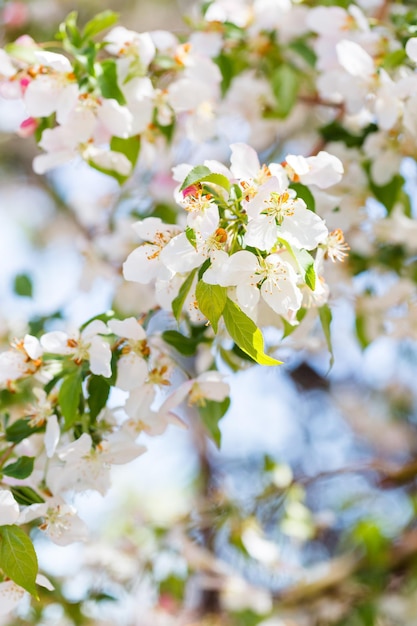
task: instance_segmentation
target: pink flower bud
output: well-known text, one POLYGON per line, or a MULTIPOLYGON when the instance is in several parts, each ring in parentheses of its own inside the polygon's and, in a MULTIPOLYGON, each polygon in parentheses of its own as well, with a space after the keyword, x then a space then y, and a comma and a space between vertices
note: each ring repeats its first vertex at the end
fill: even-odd
POLYGON ((21 123, 18 131, 17 132, 18 135, 23 138, 26 138, 32 135, 35 131, 38 125, 38 121, 35 119, 31 117, 29 117, 21 123))
POLYGON ((26 5, 22 2, 17 1, 6 4, 3 10, 3 22, 8 26, 12 28, 19 28, 23 26, 28 20, 28 10, 26 5))
POLYGON ((182 191, 183 197, 186 197, 190 195, 194 195, 197 194, 198 190, 198 186, 196 185, 190 185, 182 191))

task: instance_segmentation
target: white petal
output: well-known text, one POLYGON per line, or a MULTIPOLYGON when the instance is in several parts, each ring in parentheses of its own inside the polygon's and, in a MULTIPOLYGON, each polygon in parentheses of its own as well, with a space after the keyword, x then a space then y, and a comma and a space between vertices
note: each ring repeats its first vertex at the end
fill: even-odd
POLYGON ((138 340, 142 340, 146 339, 146 333, 142 326, 135 317, 131 317, 124 320, 109 320, 108 325, 112 332, 120 337, 124 337, 129 339, 138 340))
POLYGON ((40 340, 41 345, 45 352, 49 352, 53 354, 61 354, 65 355, 70 354, 74 351, 68 347, 68 343, 69 336, 65 332, 61 331, 53 331, 43 335, 40 340))
POLYGON ((258 156, 255 150, 251 147, 243 143, 235 143, 231 145, 232 152, 231 157, 231 171, 234 177, 241 180, 255 179, 259 175, 260 169, 260 164, 258 156))
POLYGON ((309 250, 316 248, 318 244, 323 242, 328 235, 328 230, 323 220, 313 212, 305 208, 295 207, 293 215, 285 217, 282 224, 278 229, 278 235, 292 245, 309 250))
POLYGON ((24 338, 24 348, 27 353, 31 359, 37 359, 41 357, 43 352, 41 345, 39 341, 36 337, 27 334, 24 338))
POLYGON ((98 117, 103 124, 113 137, 114 136, 125 138, 129 137, 132 129, 132 115, 128 109, 118 104, 117 100, 111 99, 105 99, 100 107, 98 111, 98 117))
POLYGON ((38 63, 44 66, 50 67, 58 72, 69 73, 73 71, 70 61, 65 56, 61 54, 43 50, 35 50, 33 53, 38 63))
POLYGON ((109 343, 97 336, 91 340, 91 344, 89 350, 90 364, 91 370, 94 374, 103 376, 107 378, 111 376, 111 368, 110 364, 112 355, 109 343))
POLYGON ((160 254, 160 249, 158 246, 150 244, 145 244, 135 249, 127 258, 123 265, 123 275, 126 280, 140 283, 141 284, 148 284, 156 278, 163 267, 159 260, 160 254))
POLYGON ((413 37, 408 40, 406 46, 405 45, 405 50, 409 58, 415 63, 417 63, 417 37, 413 37))
POLYGON ((190 272, 193 269, 201 265, 205 261, 206 256, 195 249, 188 240, 184 232, 171 239, 170 241, 161 252, 160 257, 161 262, 169 269, 175 272, 182 273, 190 272))
POLYGON ((261 215, 261 216, 250 221, 247 227, 247 231, 244 237, 244 244, 255 247, 261 250, 271 250, 276 243, 278 236, 278 228, 275 221, 275 218, 270 216, 261 215))
POLYGON ((145 382, 148 376, 148 368, 146 363, 143 358, 133 353, 131 353, 122 356, 118 361, 116 387, 117 387, 125 391, 129 391, 142 386, 145 382))
POLYGON ((23 588, 17 585, 13 581, 10 580, 0 583, 0 615, 5 615, 13 610, 24 596, 26 592, 23 588))
POLYGON ((56 415, 52 415, 48 417, 44 439, 44 441, 47 457, 50 458, 54 455, 60 436, 60 429, 56 415))
POLYGON ((17 520, 19 516, 19 507, 11 492, 7 490, 0 489, 0 526, 5 525, 10 525, 14 524, 17 520))
POLYGON ((373 58, 358 44, 349 40, 342 40, 336 44, 336 51, 339 63, 347 72, 353 76, 367 79, 375 73, 375 68, 373 58))

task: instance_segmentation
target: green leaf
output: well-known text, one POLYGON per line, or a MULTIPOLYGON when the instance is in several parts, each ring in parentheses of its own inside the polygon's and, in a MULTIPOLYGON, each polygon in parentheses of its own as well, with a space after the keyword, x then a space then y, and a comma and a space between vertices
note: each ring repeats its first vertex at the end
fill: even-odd
POLYGON ((288 47, 295 52, 302 58, 306 61, 306 63, 312 67, 314 67, 317 60, 317 56, 312 48, 308 45, 304 39, 299 39, 291 42, 288 47))
POLYGON ((215 333, 217 333, 218 326, 218 322, 223 312, 227 298, 227 289, 218 285, 211 285, 204 282, 204 280, 200 280, 197 284, 196 289, 196 297, 199 308, 202 313, 210 322, 215 333))
POLYGON ((172 302, 172 308, 175 319, 179 322, 183 307, 185 301, 192 285, 197 269, 194 269, 189 275, 182 285, 176 298, 172 302))
POLYGON ((18 420, 6 428, 5 434, 6 440, 15 443, 19 443, 33 434, 42 431, 44 428, 44 426, 40 426, 34 427, 30 425, 30 418, 23 418, 18 420))
POLYGON ((79 48, 82 44, 82 40, 80 32, 77 26, 77 20, 78 14, 76 11, 72 11, 59 26, 59 31, 55 38, 62 40, 64 43, 64 48, 68 50, 68 46, 65 44, 68 43, 75 48, 79 48))
POLYGON ((104 98, 110 99, 114 99, 121 105, 125 105, 126 103, 125 97, 119 87, 117 77, 117 66, 115 61, 111 59, 107 59, 99 63, 97 63, 95 67, 96 74, 99 87, 104 98))
POLYGON ((213 183, 222 187, 228 191, 230 190, 230 183, 227 177, 221 174, 217 173, 213 173, 208 167, 204 166, 196 166, 188 174, 180 188, 180 192, 181 191, 193 185, 205 182, 213 183))
MULTIPOLYGON (((284 338, 288 336, 298 328, 298 324, 290 324, 285 318, 281 317, 281 318, 283 325, 284 330, 283 337, 284 338)), ((307 309, 305 308, 300 308, 297 312, 296 317, 297 321, 300 323, 307 313, 307 309)))
POLYGON ((44 499, 35 491, 30 487, 20 487, 12 486, 10 490, 18 504, 20 504, 24 506, 28 506, 32 504, 40 503, 44 503, 44 499))
POLYGON ((196 234, 194 229, 188 226, 187 226, 185 231, 186 237, 187 239, 194 248, 195 250, 197 247, 197 243, 196 234))
POLYGON ((356 334, 359 342, 362 349, 364 349, 371 343, 367 335, 366 322, 366 316, 357 314, 356 318, 355 323, 356 334))
POLYGON ((275 112, 279 117, 285 118, 292 110, 297 98, 300 84, 298 72, 291 66, 287 64, 282 64, 273 72, 271 84, 276 101, 275 112))
POLYGON ((378 130, 378 127, 374 124, 369 125, 358 135, 353 134, 346 130, 340 122, 337 121, 333 121, 328 124, 320 128, 320 134, 326 142, 335 141, 343 142, 348 147, 361 147, 369 134, 378 130))
POLYGON ((32 542, 22 529, 15 525, 0 526, 0 567, 6 576, 13 580, 16 584, 22 587, 36 597, 38 597, 35 583, 38 570, 38 563, 36 554, 32 542))
POLYGON ((285 240, 280 238, 279 241, 284 245, 287 250, 295 260, 298 266, 306 284, 314 291, 316 282, 316 273, 314 265, 314 259, 309 252, 303 249, 298 249, 292 246, 285 240))
POLYGON ((28 274, 23 273, 15 276, 13 289, 16 294, 20 296, 27 297, 32 297, 33 293, 33 286, 31 278, 28 274))
POLYGON ((135 167, 140 151, 141 144, 139 135, 135 135, 135 136, 127 138, 113 137, 110 142, 110 148, 112 151, 119 152, 125 155, 132 165, 132 169, 135 167))
POLYGON ((35 457, 22 456, 15 462, 8 465, 1 470, 4 475, 18 479, 24 479, 31 475, 34 465, 35 457))
POLYGON ((230 399, 229 397, 221 402, 206 400, 204 406, 199 406, 199 411, 202 421, 208 432, 218 448, 220 448, 221 442, 221 432, 218 425, 220 421, 226 413, 230 405, 230 399))
POLYGON ((185 356, 190 356, 194 355, 199 344, 207 340, 203 337, 191 337, 185 336, 181 333, 175 330, 169 330, 162 333, 162 339, 167 343, 173 347, 181 354, 185 356))
POLYGON ((308 209, 315 212, 315 200, 313 195, 308 187, 300 183, 291 183, 290 188, 294 190, 299 198, 301 198, 306 204, 308 209))
POLYGON ((36 47, 21 45, 15 42, 7 43, 4 47, 4 49, 12 58, 27 64, 32 65, 36 64, 37 60, 34 53, 37 49, 36 47))
POLYGON ((67 376, 63 381, 58 394, 58 400, 61 410, 61 412, 65 420, 65 425, 67 429, 73 425, 76 420, 78 412, 78 408, 82 391, 82 385, 81 370, 79 370, 67 376))
POLYGON ((331 336, 331 329, 330 329, 332 318, 332 313, 328 305, 326 304, 319 308, 319 314, 322 327, 326 341, 327 346, 330 354, 330 370, 333 365, 334 361, 334 357, 331 336))
POLYGON ((158 217, 166 224, 176 224, 177 222, 178 213, 177 209, 173 206, 165 203, 158 203, 153 209, 150 216, 154 217, 158 217))
MULTIPOLYGON (((375 184, 370 177, 370 187, 376 198, 380 202, 386 207, 388 213, 390 213, 401 196, 405 180, 400 174, 396 174, 391 180, 390 182, 385 185, 381 186, 375 184)), ((364 168, 370 170, 369 164, 364 168)))
POLYGON ((96 320, 98 320, 102 321, 107 324, 107 322, 114 318, 115 316, 115 312, 111 309, 105 312, 94 316, 90 318, 85 322, 81 325, 80 330, 81 331, 85 329, 90 323, 96 320))
POLYGON ((223 313, 223 316, 227 330, 232 338, 239 347, 244 352, 254 359, 258 364, 271 366, 283 364, 281 362, 264 353, 264 343, 263 336, 260 330, 256 325, 234 302, 227 298, 223 313))
POLYGON ((87 402, 89 407, 91 421, 94 421, 100 412, 106 405, 110 390, 109 382, 103 376, 97 375, 90 375, 87 386, 88 394, 87 402))
POLYGON ((94 169, 105 175, 110 176, 116 180, 120 186, 128 179, 130 175, 123 175, 112 169, 107 169, 96 164, 93 160, 90 159, 86 162, 94 169))
POLYGON ((407 57, 407 55, 404 49, 400 48, 391 52, 384 56, 382 64, 383 68, 388 70, 393 69, 403 64, 407 57))
POLYGON ((82 32, 82 39, 88 39, 93 37, 99 33, 115 24, 119 18, 119 14, 116 13, 110 10, 106 10, 93 17, 85 26, 82 32))
POLYGON ((228 90, 232 82, 235 73, 234 70, 234 65, 230 57, 222 53, 212 60, 218 65, 222 76, 221 89, 222 96, 224 97, 228 90))

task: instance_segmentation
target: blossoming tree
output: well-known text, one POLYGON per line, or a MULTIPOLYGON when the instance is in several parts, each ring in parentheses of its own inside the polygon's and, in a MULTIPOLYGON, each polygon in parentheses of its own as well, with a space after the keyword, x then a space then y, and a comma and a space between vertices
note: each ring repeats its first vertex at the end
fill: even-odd
MULTIPOLYGON (((120 608, 119 624, 340 624, 410 624, 416 541, 413 520, 416 469, 415 392, 412 379, 394 370, 375 387, 363 374, 348 373, 349 395, 339 381, 348 359, 339 336, 348 331, 367 354, 389 335, 391 358, 396 358, 405 347, 415 355, 415 220, 417 61, 416 12, 412 4, 367 0, 314 3, 288 0, 214 0, 192 5, 184 35, 162 30, 138 32, 118 22, 118 16, 108 9, 82 22, 75 11, 66 16, 53 40, 44 43, 25 33, 13 38, 9 28, 0 56, 0 96, 4 106, 21 108, 18 147, 38 145, 33 160, 34 175, 69 230, 75 229, 84 257, 83 281, 106 277, 110 307, 75 328, 62 310, 41 317, 29 316, 17 337, 11 320, 5 320, 0 367, 0 614, 4 624, 107 624, 106 602, 120 608), (366 442, 352 446, 349 461, 312 471, 268 454, 252 466, 253 482, 246 496, 241 472, 237 492, 227 482, 221 456, 222 418, 228 413, 234 377, 250 368, 262 376, 281 369, 300 386, 326 395, 316 416, 324 421, 325 402, 337 402, 351 416, 365 412, 366 442), (92 539, 87 523, 77 514, 77 493, 109 492, 112 465, 127 464, 146 452, 146 437, 164 437, 167 428, 183 428, 196 451, 199 477, 189 509, 163 529, 149 520, 136 523, 152 534, 152 554, 127 530, 106 547, 92 539), (127 567, 122 575, 99 559, 90 561, 91 578, 105 569, 107 581, 74 603, 65 591, 65 581, 48 576, 37 564, 43 536, 59 547, 81 542, 127 567), (90 216, 64 199, 57 178, 89 169, 98 171, 96 181, 114 180, 111 195, 97 196, 90 216), (350 504, 317 496, 317 482, 338 479, 346 472, 356 477, 350 504), (373 509, 375 502, 401 507, 402 520, 390 523, 373 509), (378 424, 369 415, 382 405, 388 416, 378 424), (154 555, 169 555, 176 565, 161 567, 154 555), (285 572, 284 582, 275 581, 277 571, 285 572)), ((14 289, 22 298, 31 294, 30 276, 19 274, 14 289)), ((3 8, 5 25, 26 9, 13 1, 3 8)), ((343 490, 343 483, 329 482, 329 490, 343 490)))

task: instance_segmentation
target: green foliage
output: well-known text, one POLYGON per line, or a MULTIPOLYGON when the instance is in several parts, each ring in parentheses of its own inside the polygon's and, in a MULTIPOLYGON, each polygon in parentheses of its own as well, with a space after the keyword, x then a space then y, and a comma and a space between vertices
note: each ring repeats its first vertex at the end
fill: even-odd
POLYGON ((252 320, 231 300, 227 298, 223 313, 223 316, 227 330, 232 338, 242 351, 246 353, 260 365, 279 365, 283 363, 271 357, 264 352, 264 342, 262 334, 260 330, 252 320))
POLYGON ((280 239, 280 241, 292 256, 296 262, 299 268, 300 272, 303 277, 306 284, 314 291, 316 283, 316 273, 314 265, 314 259, 308 251, 303 249, 298 249, 290 245, 287 241, 280 239))
POLYGON ((292 110, 296 101, 298 95, 300 84, 300 80, 298 72, 291 66, 287 64, 281 64, 274 72, 271 78, 271 85, 276 100, 274 112, 277 116, 283 118, 287 117, 292 110))
POLYGON ((25 506, 38 503, 43 503, 44 499, 34 490, 30 487, 14 487, 9 488, 18 504, 25 506))
POLYGON ((199 165, 193 168, 189 173, 180 187, 180 191, 181 191, 193 185, 196 185, 204 182, 208 183, 212 183, 223 187, 226 191, 230 191, 230 183, 227 177, 221 174, 217 173, 212 173, 208 167, 199 165))
MULTIPOLYGON (((395 205, 399 201, 405 182, 404 178, 400 174, 396 174, 388 184, 380 186, 373 182, 369 173, 370 181, 370 187, 377 200, 383 204, 387 210, 388 214, 391 212, 395 205)), ((369 171, 369 164, 367 170, 369 171)))
POLYGON ((201 341, 200 337, 188 337, 179 332, 175 330, 167 330, 162 333, 162 337, 164 341, 173 347, 181 354, 185 356, 191 356, 195 354, 198 346, 201 341))
POLYGON ((128 138, 112 137, 110 144, 110 150, 124 154, 131 164, 133 169, 135 166, 140 153, 141 144, 139 134, 128 138))
POLYGON ((0 567, 7 576, 37 598, 37 592, 35 582, 38 570, 37 556, 32 543, 23 530, 17 526, 13 525, 0 526, 0 567))
POLYGON ((326 304, 319 308, 319 314, 320 320, 328 349, 330 354, 330 369, 333 365, 334 361, 334 357, 332 344, 331 333, 331 329, 332 313, 328 305, 326 304))
POLYGON ((360 134, 354 134, 349 131, 338 121, 333 121, 328 124, 320 128, 320 133, 322 137, 326 142, 335 141, 339 141, 343 143, 348 147, 353 148, 360 148, 363 144, 367 136, 371 133, 377 131, 378 127, 374 124, 369 125, 362 130, 360 134))
POLYGON ((295 191, 298 197, 302 199, 306 203, 307 209, 311 210, 311 211, 315 212, 315 201, 314 197, 312 193, 308 187, 300 183, 291 183, 289 187, 295 191))
POLYGON ((110 10, 106 10, 94 16, 91 20, 86 23, 82 32, 82 39, 86 40, 91 38, 114 25, 119 19, 119 14, 114 12, 110 10))
POLYGON ((30 418, 23 418, 18 420, 6 428, 5 433, 6 440, 16 444, 31 436, 32 434, 40 432, 44 430, 44 426, 35 426, 31 425, 30 418))
POLYGON ((117 72, 117 66, 115 60, 111 59, 106 59, 95 65, 95 72, 97 77, 97 81, 101 92, 104 98, 109 99, 114 99, 121 105, 125 105, 126 101, 124 96, 118 85, 117 72))
POLYGON ((192 285, 197 270, 195 268, 189 275, 182 285, 177 296, 172 303, 172 308, 175 319, 179 322, 184 304, 192 285))
POLYGON ((18 479, 24 479, 31 475, 33 471, 34 465, 35 457, 21 456, 17 461, 6 466, 1 470, 4 475, 18 479))
POLYGON ((102 376, 98 375, 91 375, 88 380, 87 387, 88 394, 87 403, 89 408, 91 421, 95 421, 95 420, 100 412, 106 405, 110 391, 110 386, 108 380, 102 376))
POLYGON ((197 284, 196 289, 196 297, 198 304, 200 310, 210 322, 215 333, 217 333, 218 323, 226 304, 227 298, 227 289, 218 285, 211 285, 204 282, 204 280, 200 280, 197 284))
POLYGON ((58 394, 58 398, 60 409, 65 421, 65 426, 68 430, 75 422, 78 415, 78 408, 82 391, 82 381, 81 370, 78 370, 65 377, 62 383, 58 394))
POLYGON ((15 293, 20 296, 27 297, 32 297, 33 293, 33 285, 31 277, 28 274, 25 273, 21 274, 15 275, 13 288, 15 293))
POLYGON ((221 402, 218 402, 209 400, 205 400, 205 404, 199 407, 199 412, 203 423, 206 428, 209 435, 215 443, 218 448, 220 448, 221 442, 221 432, 218 425, 220 420, 223 418, 230 406, 230 398, 227 398, 221 402))

